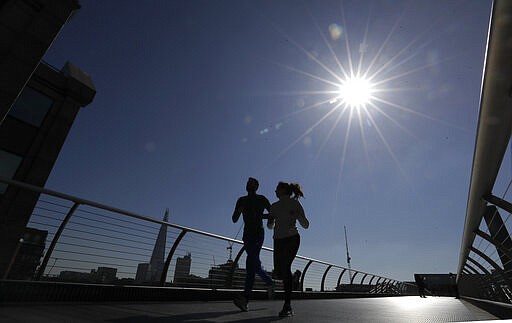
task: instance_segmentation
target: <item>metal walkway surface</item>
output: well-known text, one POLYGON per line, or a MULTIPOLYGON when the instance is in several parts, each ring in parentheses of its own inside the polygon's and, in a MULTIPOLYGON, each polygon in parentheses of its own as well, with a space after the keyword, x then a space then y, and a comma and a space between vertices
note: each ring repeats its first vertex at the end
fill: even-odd
POLYGON ((498 318, 462 300, 443 297, 431 297, 424 299, 417 297, 391 297, 387 298, 366 298, 315 300, 297 300, 292 303, 295 314, 292 318, 281 319, 276 316, 282 305, 282 301, 257 301, 251 302, 249 312, 243 313, 236 309, 232 303, 226 301, 206 302, 137 303, 103 303, 75 304, 71 303, 25 304, 4 305, 0 307, 0 322, 167 322, 306 322, 310 323, 315 322, 454 322, 467 321, 494 320, 498 318))

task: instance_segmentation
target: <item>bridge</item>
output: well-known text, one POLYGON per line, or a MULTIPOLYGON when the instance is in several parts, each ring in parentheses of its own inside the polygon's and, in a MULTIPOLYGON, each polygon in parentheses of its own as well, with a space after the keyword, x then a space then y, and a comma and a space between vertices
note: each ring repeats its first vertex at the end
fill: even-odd
MULTIPOLYGON (((61 321, 168 322, 266 322, 275 320, 281 303, 265 299, 262 281, 257 281, 249 313, 240 313, 229 301, 243 288, 245 255, 242 241, 169 222, 166 216, 162 220, 6 178, 0 178, 0 182, 23 192, 38 195, 38 200, 29 222, 30 233, 19 240, 17 250, 0 282, 0 321, 17 321, 57 322, 61 321)), ((512 60, 512 2, 496 0, 493 5, 482 81, 480 110, 465 222, 456 277, 453 286, 429 286, 426 299, 419 298, 416 283, 402 281, 298 254, 293 264, 295 317, 285 320, 331 322, 383 321, 388 322, 429 322, 470 321, 512 318, 512 241, 507 227, 512 209, 512 204, 494 191, 497 181, 507 177, 506 165, 502 165, 509 144, 512 127, 512 60), (458 293, 449 288, 456 286, 458 293)), ((262 253, 262 263, 271 275, 273 249, 264 246, 262 253)), ((278 283, 276 297, 281 298, 283 293, 278 283)))

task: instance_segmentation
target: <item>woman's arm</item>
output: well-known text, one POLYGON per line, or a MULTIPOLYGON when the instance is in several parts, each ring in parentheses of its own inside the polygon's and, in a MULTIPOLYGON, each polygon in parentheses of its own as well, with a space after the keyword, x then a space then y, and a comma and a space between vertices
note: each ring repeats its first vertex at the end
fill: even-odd
POLYGON ((271 230, 274 228, 275 224, 275 216, 272 211, 272 207, 271 206, 267 209, 269 213, 268 212, 267 219, 267 228, 271 230))
POLYGON ((309 225, 309 222, 305 215, 304 209, 303 208, 301 204, 297 200, 297 211, 298 211, 296 215, 297 220, 304 229, 308 229, 309 225))

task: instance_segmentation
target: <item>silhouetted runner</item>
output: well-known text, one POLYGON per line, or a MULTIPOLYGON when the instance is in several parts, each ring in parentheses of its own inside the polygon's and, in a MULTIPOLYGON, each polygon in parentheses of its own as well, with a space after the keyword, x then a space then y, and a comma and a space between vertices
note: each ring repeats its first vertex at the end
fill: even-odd
POLYGON ((261 262, 259 258, 264 239, 263 216, 264 209, 270 211, 270 203, 266 197, 255 193, 260 185, 256 179, 250 177, 247 182, 246 189, 248 194, 239 198, 232 216, 233 223, 237 222, 241 214, 243 215, 244 225, 244 231, 243 235, 244 247, 247 254, 246 261, 246 273, 245 286, 243 295, 238 295, 234 300, 234 304, 243 311, 247 311, 250 294, 254 284, 255 274, 258 274, 267 285, 268 289, 269 298, 273 297, 274 284, 272 280, 265 271, 261 268, 261 262))
POLYGON ((418 292, 420 297, 422 298, 426 298, 425 293, 425 287, 426 289, 425 282, 425 277, 422 276, 418 274, 414 274, 415 281, 418 288, 418 292))
POLYGON ((305 215, 303 208, 298 199, 304 196, 299 184, 290 184, 283 182, 279 182, 275 191, 279 201, 273 203, 270 209, 268 227, 274 229, 274 270, 283 281, 284 289, 284 304, 282 309, 279 313, 280 318, 293 315, 291 304, 291 299, 293 280, 293 276, 291 270, 292 263, 298 251, 300 243, 300 236, 297 229, 296 222, 297 220, 303 228, 307 229, 309 226, 309 222, 305 215))

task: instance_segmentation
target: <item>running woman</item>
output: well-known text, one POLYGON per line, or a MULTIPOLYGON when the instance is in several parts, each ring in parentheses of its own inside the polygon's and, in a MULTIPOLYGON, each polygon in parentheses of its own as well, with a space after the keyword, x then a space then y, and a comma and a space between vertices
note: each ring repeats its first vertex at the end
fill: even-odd
POLYGON ((268 224, 269 229, 274 229, 274 269, 278 276, 283 280, 284 290, 285 291, 283 308, 279 313, 280 317, 292 316, 291 299, 293 278, 291 270, 292 263, 298 251, 300 243, 300 236, 297 229, 296 222, 297 220, 303 228, 307 229, 310 223, 306 217, 302 206, 298 199, 304 196, 299 184, 290 184, 283 182, 279 182, 275 192, 279 200, 271 205, 268 224))
POLYGON ((239 198, 232 216, 232 220, 235 224, 242 213, 244 222, 244 231, 243 235, 244 247, 247 254, 246 261, 246 273, 245 286, 243 295, 238 295, 234 300, 234 304, 243 311, 247 311, 249 299, 255 280, 255 274, 258 274, 268 287, 269 299, 273 296, 274 285, 273 281, 262 268, 260 258, 259 258, 264 239, 263 216, 264 210, 270 211, 270 203, 264 195, 255 194, 259 186, 259 182, 255 178, 250 177, 247 182, 246 187, 248 194, 239 198))

